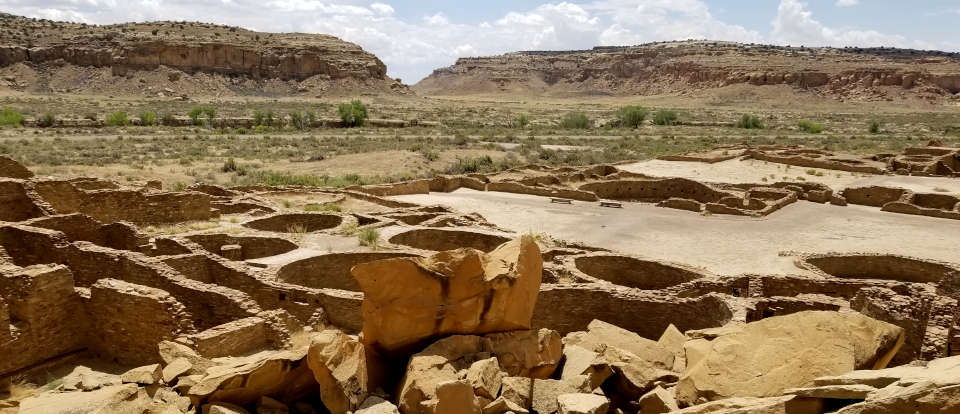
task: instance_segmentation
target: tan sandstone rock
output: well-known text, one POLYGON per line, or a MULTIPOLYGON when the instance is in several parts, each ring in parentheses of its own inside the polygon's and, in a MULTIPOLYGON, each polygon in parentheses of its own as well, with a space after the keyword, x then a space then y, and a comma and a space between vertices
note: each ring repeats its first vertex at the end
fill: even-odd
POLYGON ((202 414, 249 414, 249 412, 242 407, 233 404, 225 403, 214 403, 203 406, 202 410, 202 414))
POLYGON ((482 414, 503 414, 507 413, 522 414, 527 414, 530 412, 516 403, 503 397, 499 397, 482 408, 482 414))
POLYGON ((449 381, 439 384, 437 388, 437 396, 435 409, 434 413, 441 414, 445 413, 480 414, 481 410, 480 400, 475 396, 473 387, 465 380, 449 381))
POLYGON ((162 371, 162 377, 165 384, 172 384, 174 380, 180 376, 185 374, 191 370, 193 366, 187 358, 177 358, 165 366, 162 371))
POLYGON ((321 397, 326 407, 331 413, 338 414, 354 410, 367 398, 371 383, 371 373, 376 370, 372 357, 368 358, 366 350, 363 345, 339 330, 328 329, 316 335, 313 339, 307 357, 307 362, 321 390, 321 397))
POLYGON ((244 406, 251 405, 264 395, 283 401, 295 400, 316 390, 317 385, 310 370, 304 360, 307 353, 307 347, 278 351, 264 351, 245 357, 227 357, 216 360, 221 364, 211 367, 187 392, 196 407, 204 403, 224 402, 244 406))
POLYGON ((684 372, 686 364, 683 345, 689 339, 672 324, 670 324, 665 330, 657 342, 661 347, 673 353, 674 355, 674 364, 672 370, 676 372, 684 372))
POLYGON ((105 387, 89 392, 72 392, 62 393, 48 392, 24 399, 19 405, 19 412, 23 413, 46 414, 67 414, 83 412, 93 412, 136 396, 138 392, 138 386, 134 384, 123 384, 105 387))
POLYGON ((397 407, 393 403, 376 396, 370 396, 361 404, 355 412, 355 414, 400 414, 397 407))
POLYGON ((603 346, 612 346, 622 349, 663 369, 672 369, 674 362, 674 353, 654 341, 644 338, 633 332, 599 320, 594 320, 589 324, 587 332, 572 332, 563 339, 564 345, 576 345, 596 351, 603 346))
POLYGON ((558 414, 606 414, 611 402, 605 396, 585 393, 576 393, 574 394, 562 394, 557 397, 558 414))
POLYGON ((720 335, 711 341, 705 355, 700 360, 687 358, 690 362, 676 389, 677 400, 682 405, 695 404, 699 399, 715 400, 732 397, 770 397, 780 395, 786 388, 805 387, 812 385, 815 378, 827 375, 838 375, 860 368, 884 368, 904 340, 903 329, 859 314, 813 311, 768 318, 748 324, 720 335))
POLYGON ((403 258, 383 260, 357 265, 351 271, 364 292, 363 311, 363 342, 386 354, 408 354, 429 339, 452 334, 477 334, 529 329, 533 311, 541 281, 542 261, 538 247, 532 237, 525 236, 506 243, 488 254, 471 248, 442 252, 428 258, 403 258))
POLYGON ((163 377, 162 372, 162 367, 158 364, 152 364, 131 369, 121 374, 121 380, 125 383, 135 383, 145 385, 149 385, 159 383, 163 377))
POLYGON ((638 400, 638 404, 640 408, 639 414, 660 414, 675 411, 679 409, 676 403, 674 395, 671 391, 666 390, 661 387, 657 386, 638 400))
POLYGON ((496 398, 499 393, 503 377, 507 375, 500 370, 500 366, 497 357, 487 359, 475 362, 471 365, 466 374, 466 380, 474 389, 474 393, 479 396, 492 400, 496 398))

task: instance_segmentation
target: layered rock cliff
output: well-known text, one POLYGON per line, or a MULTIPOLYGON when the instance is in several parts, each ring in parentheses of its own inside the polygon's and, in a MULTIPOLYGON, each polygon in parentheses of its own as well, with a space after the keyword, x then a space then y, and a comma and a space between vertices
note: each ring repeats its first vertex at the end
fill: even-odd
MULTIPOLYGON (((247 79, 255 81, 268 80, 295 82, 318 80, 363 85, 371 89, 396 90, 405 89, 400 83, 387 77, 386 66, 377 57, 358 46, 328 35, 259 33, 235 27, 199 23, 177 22, 157 22, 99 26, 30 19, 0 13, 0 20, 4 28, 0 37, 0 68, 22 65, 36 73, 23 74, 10 86, 30 89, 44 83, 43 78, 56 79, 58 70, 70 65, 75 73, 78 68, 107 68, 113 76, 127 76, 131 71, 176 70, 191 75, 199 73, 247 79)), ((174 81, 179 77, 172 74, 168 77, 174 81)))
POLYGON ((498 56, 460 59, 452 66, 437 70, 413 87, 416 92, 427 94, 495 94, 510 93, 558 96, 584 94, 619 95, 647 95, 685 92, 736 85, 786 85, 831 96, 871 99, 894 99, 910 96, 928 99, 951 98, 960 91, 960 54, 884 48, 869 49, 857 48, 836 49, 748 45, 725 42, 689 41, 660 43, 629 47, 598 47, 591 50, 550 52, 518 52, 498 56))

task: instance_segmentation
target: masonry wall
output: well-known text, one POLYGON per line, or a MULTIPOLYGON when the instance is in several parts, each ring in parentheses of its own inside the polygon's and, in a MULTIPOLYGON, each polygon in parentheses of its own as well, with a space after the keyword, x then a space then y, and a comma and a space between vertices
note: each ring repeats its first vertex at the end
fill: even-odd
POLYGON ((65 266, 53 265, 38 265, 29 267, 9 269, 0 274, 0 297, 3 303, 0 308, 0 342, 4 351, 0 361, 0 376, 44 361, 51 358, 84 348, 85 321, 82 317, 82 304, 75 290, 71 272, 65 266))
POLYGON ((90 299, 86 307, 91 326, 88 332, 88 342, 91 350, 101 358, 125 364, 140 365, 155 363, 160 361, 157 344, 161 341, 174 339, 178 336, 191 333, 195 330, 191 319, 184 306, 168 293, 162 290, 134 284, 114 279, 101 279, 91 286, 90 299))

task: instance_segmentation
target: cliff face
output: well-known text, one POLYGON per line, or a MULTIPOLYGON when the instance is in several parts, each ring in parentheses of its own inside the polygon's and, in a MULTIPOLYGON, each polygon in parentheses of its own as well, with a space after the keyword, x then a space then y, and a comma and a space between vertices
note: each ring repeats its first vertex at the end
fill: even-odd
POLYGON ((960 54, 890 49, 818 49, 747 45, 719 42, 673 42, 621 48, 597 48, 586 51, 552 52, 519 52, 499 56, 459 59, 455 65, 438 70, 414 86, 415 91, 425 94, 487 94, 514 93, 555 96, 585 94, 621 95, 646 95, 687 92, 736 85, 786 85, 840 98, 884 99, 896 97, 902 91, 930 99, 951 98, 960 91, 960 54))
MULTIPOLYGON (((258 33, 234 27, 198 23, 160 22, 99 26, 35 20, 0 14, 0 21, 7 30, 0 38, 0 68, 21 64, 42 73, 66 65, 84 68, 107 68, 114 76, 125 76, 132 71, 151 71, 159 68, 179 70, 189 74, 204 73, 259 80, 302 81, 319 78, 328 81, 355 82, 375 89, 406 90, 399 83, 387 77, 385 64, 358 46, 327 35, 258 33)), ((33 85, 21 85, 29 89, 33 85)))

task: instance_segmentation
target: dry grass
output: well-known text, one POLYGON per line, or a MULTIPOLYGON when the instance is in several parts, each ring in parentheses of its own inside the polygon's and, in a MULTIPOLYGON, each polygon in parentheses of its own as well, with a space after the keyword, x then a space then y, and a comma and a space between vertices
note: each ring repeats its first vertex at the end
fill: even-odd
POLYGON ((142 229, 143 231, 152 237, 162 235, 169 235, 180 234, 189 232, 209 230, 217 228, 221 225, 218 219, 207 221, 196 221, 173 224, 150 225, 142 229))

